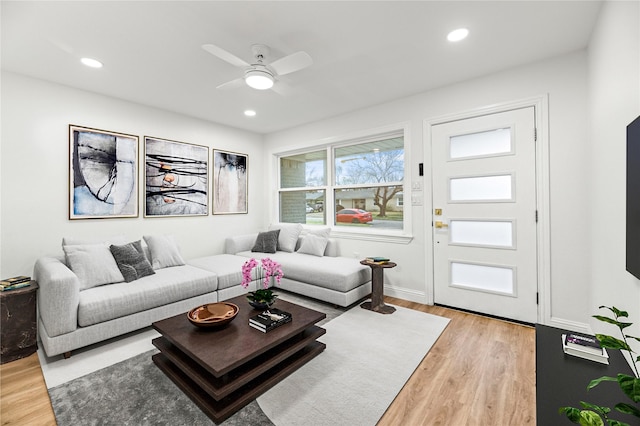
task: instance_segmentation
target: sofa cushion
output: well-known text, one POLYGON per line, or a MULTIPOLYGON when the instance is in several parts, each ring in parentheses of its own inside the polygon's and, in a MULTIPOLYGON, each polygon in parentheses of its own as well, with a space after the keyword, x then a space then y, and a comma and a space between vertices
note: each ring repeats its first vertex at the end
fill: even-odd
MULTIPOLYGON (((156 274, 143 277, 133 283, 119 283, 92 288, 81 292, 78 309, 78 324, 82 327, 88 326, 171 303, 212 292, 217 291, 217 276, 213 273, 188 265, 156 270, 156 274)), ((217 300, 214 295, 212 301, 217 300)))
POLYGON ((144 239, 149 249, 151 257, 151 264, 155 270, 169 267, 186 265, 173 235, 159 235, 157 236, 143 236, 144 239))
POLYGON ((104 244, 90 244, 86 245, 67 245, 63 246, 66 258, 66 262, 69 267, 78 277, 80 284, 80 290, 88 289, 94 287, 112 283, 124 282, 124 278, 118 267, 114 258, 108 246, 104 244))
POLYGON ((298 238, 303 229, 302 225, 298 223, 294 224, 283 224, 271 225, 268 230, 280 230, 278 238, 277 246, 276 250, 279 251, 290 252, 288 253, 294 252, 298 238))
POLYGON ((328 242, 328 238, 316 235, 310 234, 304 236, 297 252, 303 254, 308 254, 321 257, 324 255, 324 252, 328 242))
POLYGON ((124 245, 111 245, 110 250, 126 282, 131 282, 145 276, 152 275, 155 273, 151 265, 145 255, 140 240, 124 245))
MULTIPOLYGON (((216 273, 218 281, 218 289, 223 289, 241 285, 242 279, 242 266, 248 259, 244 257, 228 254, 220 254, 188 260, 188 264, 202 269, 216 273)), ((252 273, 255 277, 255 268, 252 273)))
MULTIPOLYGON (((281 264, 285 278, 341 292, 347 292, 371 280, 370 268, 360 264, 358 259, 353 258, 324 256, 320 257, 307 254, 278 252, 264 257, 268 257, 281 264)), ((255 253, 244 251, 236 254, 245 257, 255 257, 255 253)))
POLYGON ((277 248, 278 240, 278 236, 281 230, 272 230, 258 233, 255 243, 251 250, 253 252, 271 253, 275 253, 277 248))

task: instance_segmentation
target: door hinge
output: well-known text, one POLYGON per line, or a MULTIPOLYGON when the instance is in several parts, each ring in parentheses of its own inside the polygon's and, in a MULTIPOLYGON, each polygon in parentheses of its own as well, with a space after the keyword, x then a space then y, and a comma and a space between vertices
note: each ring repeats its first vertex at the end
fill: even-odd
POLYGON ((540 304, 539 303, 539 294, 540 293, 536 292, 536 305, 540 304))
POLYGON ((536 209, 535 214, 535 222, 538 223, 538 212, 536 209))
POLYGON ((537 142, 537 129, 538 128, 534 127, 534 142, 537 142))

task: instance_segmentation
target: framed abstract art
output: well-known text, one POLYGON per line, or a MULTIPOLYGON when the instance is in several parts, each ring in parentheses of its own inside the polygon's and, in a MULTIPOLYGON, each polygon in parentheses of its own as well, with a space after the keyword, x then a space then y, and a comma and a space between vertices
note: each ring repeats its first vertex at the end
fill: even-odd
POLYGON ((209 147, 151 137, 145 137, 145 217, 185 216, 208 215, 209 208, 208 179, 208 163, 209 147))
POLYGON ((239 214, 248 212, 248 156, 243 154, 213 149, 213 192, 212 199, 213 209, 213 214, 239 214))
POLYGON ((69 129, 70 158, 69 165, 69 219, 124 218, 138 216, 138 153, 139 137, 116 132, 93 129, 70 124, 69 129))

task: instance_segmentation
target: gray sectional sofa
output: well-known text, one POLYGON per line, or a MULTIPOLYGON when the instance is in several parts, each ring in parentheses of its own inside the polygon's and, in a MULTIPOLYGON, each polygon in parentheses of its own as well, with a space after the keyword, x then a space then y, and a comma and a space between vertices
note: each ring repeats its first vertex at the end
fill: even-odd
POLYGON ((274 231, 280 233, 274 253, 251 251, 262 234, 253 234, 233 237, 226 240, 225 253, 184 261, 172 236, 144 236, 146 245, 127 243, 125 237, 116 237, 102 241, 80 241, 66 238, 62 241, 65 255, 39 258, 34 267, 34 279, 39 282, 38 307, 38 329, 43 348, 48 356, 63 354, 68 357, 73 350, 149 326, 152 322, 185 312, 199 305, 228 299, 258 288, 255 274, 248 288, 242 287, 242 265, 251 257, 256 258, 269 257, 281 264, 284 276, 278 287, 341 306, 348 306, 366 297, 371 292, 370 269, 359 264, 357 259, 338 256, 337 243, 328 238, 328 230, 304 233, 301 226, 283 225, 266 233, 273 237, 274 231), (113 247, 126 249, 123 261, 113 247))

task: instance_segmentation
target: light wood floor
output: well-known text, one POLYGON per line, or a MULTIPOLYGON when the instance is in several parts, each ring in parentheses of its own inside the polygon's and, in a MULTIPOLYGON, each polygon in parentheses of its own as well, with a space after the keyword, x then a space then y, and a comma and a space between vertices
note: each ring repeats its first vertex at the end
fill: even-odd
MULTIPOLYGON (((377 426, 417 425, 535 425, 535 332, 533 328, 440 307, 429 306, 387 297, 388 303, 450 318, 450 323, 381 419, 377 426)), ((56 425, 37 355, 33 354, 29 357, 0 366, 0 419, 2 425, 56 425)))

